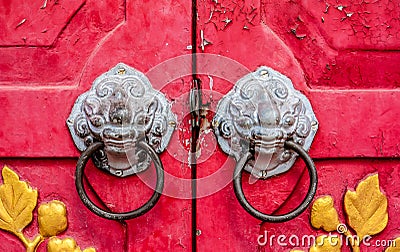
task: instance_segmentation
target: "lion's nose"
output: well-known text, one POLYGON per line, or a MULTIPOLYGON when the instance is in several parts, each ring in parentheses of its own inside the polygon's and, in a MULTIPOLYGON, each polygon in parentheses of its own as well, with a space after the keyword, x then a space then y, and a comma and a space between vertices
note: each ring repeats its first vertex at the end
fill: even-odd
POLYGON ((126 92, 120 88, 116 88, 113 93, 113 95, 110 108, 109 113, 110 122, 121 125, 123 124, 130 123, 131 119, 131 115, 129 107, 126 106, 127 102, 126 98, 127 98, 126 92))
POLYGON ((126 107, 120 106, 115 106, 111 108, 110 109, 110 120, 112 123, 119 124, 129 123, 130 121, 130 115, 129 111, 126 107))

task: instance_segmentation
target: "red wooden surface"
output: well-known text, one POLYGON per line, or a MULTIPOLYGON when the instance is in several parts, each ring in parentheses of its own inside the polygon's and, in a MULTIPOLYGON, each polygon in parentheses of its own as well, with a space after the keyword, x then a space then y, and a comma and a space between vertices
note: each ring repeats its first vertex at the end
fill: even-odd
MULTIPOLYGON (((400 80, 398 65, 400 58, 397 36, 400 28, 398 14, 399 1, 318 1, 221 1, 203 0, 198 2, 199 16, 198 29, 209 43, 204 49, 204 53, 214 53, 234 59, 252 71, 262 65, 270 66, 291 78, 296 88, 302 91, 310 101, 320 125, 309 154, 316 160, 320 180, 317 196, 332 195, 339 210, 343 209, 342 202, 345 189, 352 189, 370 173, 379 173, 381 185, 389 201, 389 225, 376 239, 394 239, 400 235, 398 217, 398 188, 395 181, 398 176, 399 137, 400 93, 397 88, 400 80), (330 6, 328 12, 324 13, 326 5, 330 6)), ((217 193, 199 200, 198 219, 201 234, 198 238, 199 251, 207 251, 211 246, 216 250, 243 251, 289 251, 291 247, 260 247, 256 238, 266 230, 272 235, 299 235, 318 234, 309 223, 309 210, 293 221, 281 224, 262 223, 247 214, 237 202, 231 184, 217 193)), ((290 172, 268 181, 259 181, 253 185, 248 184, 246 176, 243 180, 246 195, 252 204, 262 211, 270 213, 279 208, 278 213, 288 212, 300 203, 307 189, 308 179, 307 173, 300 175, 305 167, 300 161, 290 172)), ((217 148, 210 161, 206 161, 199 166, 199 172, 204 175, 216 170, 227 156, 217 148)), ((233 83, 214 79, 213 90, 223 94, 229 91, 233 83)), ((218 99, 205 98, 214 110, 218 99)), ((374 247, 362 247, 363 251, 383 251, 374 247)), ((203 85, 208 89, 209 77, 204 76, 203 85)))
MULTIPOLYGON (((190 251, 191 242, 190 168, 187 164, 190 139, 187 96, 190 86, 190 57, 177 59, 173 63, 159 64, 177 56, 191 54, 191 1, 79 1, 49 0, 43 9, 44 1, 1 0, 0 7, 0 168, 6 163, 39 191, 39 202, 57 199, 66 202, 70 226, 62 236, 73 236, 82 248, 93 246, 100 251, 190 251), (93 79, 119 62, 124 62, 147 74, 156 89, 160 89, 173 103, 173 110, 178 116, 180 123, 166 152, 160 155, 168 176, 166 180, 166 193, 155 207, 144 216, 122 223, 104 220, 88 211, 80 201, 75 191, 73 175, 78 153, 71 139, 65 121, 77 96, 91 87, 93 79)), ((270 66, 291 78, 295 86, 307 96, 320 123, 310 154, 316 161, 320 180, 317 196, 332 194, 338 209, 342 209, 342 196, 347 187, 353 189, 360 180, 373 173, 379 173, 381 185, 389 201, 389 225, 376 239, 391 239, 400 236, 398 214, 399 144, 400 86, 399 19, 400 2, 396 1, 337 1, 198 0, 198 51, 226 56, 252 71, 261 65, 270 66), (209 43, 201 48, 200 32, 209 43)), ((221 152, 212 133, 204 124, 200 140, 201 152, 198 169, 199 183, 197 242, 199 251, 288 251, 289 247, 261 248, 256 238, 266 230, 272 234, 318 234, 309 224, 309 209, 297 219, 283 224, 262 223, 247 214, 236 201, 231 183, 225 183, 232 175, 234 161, 221 152)), ((243 179, 246 196, 258 208, 266 212, 287 211, 299 203, 306 190, 307 182, 303 164, 299 162, 290 172, 269 180, 250 185, 246 174, 243 179)), ((118 180, 88 165, 87 172, 89 183, 106 206, 117 211, 132 209, 144 202, 152 193, 137 176, 118 180)), ((210 122, 219 100, 245 72, 230 69, 224 62, 199 56, 198 67, 205 91, 203 101, 209 108, 205 116, 210 122), (224 79, 220 77, 225 72, 232 73, 224 79)), ((0 232, 0 242, 7 251, 19 251, 24 248, 17 239, 8 233, 0 232)), ((34 235, 37 225, 33 222, 27 233, 34 235)), ((375 247, 363 251, 377 251, 375 247)))
MULTIPOLYGON (((142 217, 123 223, 105 220, 92 214, 81 202, 75 190, 73 173, 79 153, 74 146, 65 122, 77 96, 89 88, 95 78, 119 62, 123 62, 143 72, 147 72, 162 61, 191 52, 186 47, 190 45, 191 5, 186 1, 161 1, 155 2, 121 1, 47 1, 47 7, 42 9, 43 1, 5 1, 1 3, 0 14, 1 21, 0 34, 0 115, 2 122, 0 129, 0 166, 7 164, 39 191, 39 201, 57 199, 66 202, 70 226, 63 235, 74 237, 81 248, 92 246, 99 251, 157 251, 162 250, 185 251, 190 250, 190 228, 191 208, 190 201, 162 196, 155 208, 142 217), (23 24, 17 25, 22 19, 27 19, 23 24)), ((104 204, 115 211, 127 210, 140 206, 151 194, 151 190, 136 177, 121 180, 102 173, 88 164, 87 173, 89 182, 104 204)), ((187 100, 177 98, 190 87, 190 79, 183 77, 173 83, 161 82, 153 83, 154 87, 163 91, 169 100, 176 99, 173 109, 180 119, 188 112, 187 100)), ((187 135, 178 133, 189 129, 182 122, 175 133, 182 139, 177 138, 170 144, 172 150, 160 156, 167 172, 179 178, 190 178, 190 171, 185 163, 171 157, 187 135)), ((23 249, 17 238, 5 232, 0 232, 1 250, 18 251, 23 249)), ((171 182, 166 180, 166 189, 188 191, 178 179, 171 182)), ((31 230, 37 226, 33 222, 31 230)))

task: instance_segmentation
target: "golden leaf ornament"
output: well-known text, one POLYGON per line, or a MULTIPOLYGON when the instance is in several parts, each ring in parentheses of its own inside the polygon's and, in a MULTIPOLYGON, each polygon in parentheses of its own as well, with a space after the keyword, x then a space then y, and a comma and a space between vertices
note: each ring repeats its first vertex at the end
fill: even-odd
POLYGON ((333 198, 330 196, 324 196, 314 201, 311 212, 311 223, 313 227, 318 229, 322 228, 324 230, 328 232, 335 231, 340 223, 339 221, 338 214, 333 204, 333 198))
POLYGON ((3 183, 0 187, 0 229, 6 230, 15 234, 20 233, 32 220, 32 213, 37 203, 37 199, 38 195, 37 190, 32 189, 27 183, 20 180, 18 175, 6 166, 2 170, 3 183))
POLYGON ((374 235, 382 231, 387 226, 388 218, 387 206, 388 204, 386 196, 380 191, 378 174, 370 176, 358 184, 356 191, 347 191, 344 198, 345 211, 348 218, 348 223, 356 232, 359 238, 362 239, 368 235, 374 235))

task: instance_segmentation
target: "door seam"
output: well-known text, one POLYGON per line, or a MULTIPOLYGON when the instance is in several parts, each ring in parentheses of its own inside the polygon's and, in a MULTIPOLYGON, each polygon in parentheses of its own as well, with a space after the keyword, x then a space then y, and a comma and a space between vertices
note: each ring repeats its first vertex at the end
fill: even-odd
POLYGON ((192 0, 192 17, 191 21, 192 23, 191 40, 192 48, 191 52, 192 56, 192 80, 190 94, 190 100, 191 128, 190 155, 191 181, 191 195, 192 199, 191 201, 192 205, 191 224, 191 246, 193 252, 197 251, 197 201, 196 197, 197 193, 197 159, 196 155, 198 146, 197 142, 199 137, 200 127, 200 118, 201 96, 201 84, 197 74, 197 12, 197 0, 192 0))

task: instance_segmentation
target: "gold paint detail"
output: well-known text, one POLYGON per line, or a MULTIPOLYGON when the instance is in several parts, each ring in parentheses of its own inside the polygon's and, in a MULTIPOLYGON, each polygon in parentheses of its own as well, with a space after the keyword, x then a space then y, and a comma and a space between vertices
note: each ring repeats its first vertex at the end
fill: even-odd
MULTIPOLYGON (((39 233, 31 240, 24 235, 23 230, 28 224, 32 222, 33 216, 33 212, 37 204, 38 193, 37 190, 31 188, 27 182, 21 181, 18 175, 8 167, 4 165, 2 172, 3 183, 0 187, 0 229, 10 232, 19 238, 24 245, 27 252, 35 252, 41 242, 47 238, 52 237, 49 241, 48 251, 66 251, 81 252, 74 239, 68 238, 64 240, 59 240, 55 236, 65 231, 67 227, 67 209, 63 202, 56 200, 46 203, 41 203, 38 209, 38 213, 39 233), (73 249, 68 249, 73 245, 73 249)), ((95 252, 95 248, 89 248, 82 251, 85 252, 95 252)))
POLYGON ((367 178, 358 185, 355 192, 348 190, 345 195, 344 200, 345 211, 348 218, 348 223, 356 232, 359 238, 362 239, 367 235, 371 236, 379 233, 387 227, 388 219, 388 215, 387 208, 388 204, 386 196, 380 192, 378 175, 376 174, 367 178))
POLYGON ((325 197, 318 198, 313 204, 311 212, 311 223, 313 227, 318 229, 322 229, 328 232, 336 231, 337 228, 340 223, 337 212, 333 205, 333 198, 330 196, 323 196, 325 197))
POLYGON ((55 200, 48 203, 41 204, 38 210, 38 215, 39 229, 41 236, 48 237, 55 236, 62 232, 66 230, 67 226, 66 208, 65 204, 60 201, 55 200))
MULTIPOLYGON (((355 191, 347 190, 344 197, 344 209, 347 216, 348 224, 356 233, 354 236, 344 223, 339 221, 338 213, 334 206, 334 199, 330 196, 324 196, 319 198, 314 201, 311 212, 311 225, 317 229, 322 229, 328 232, 338 231, 339 235, 343 235, 347 241, 348 240, 353 252, 360 252, 360 242, 367 236, 371 236, 379 233, 386 228, 388 221, 388 214, 387 210, 388 204, 387 197, 381 192, 379 184, 379 176, 376 174, 368 177, 358 184, 355 191)), ((309 249, 310 252, 323 251, 340 251, 341 245, 333 246, 329 241, 328 245, 320 246, 315 245, 309 249)), ((326 244, 321 239, 319 243, 317 239, 316 244, 326 244)), ((388 251, 400 251, 400 250, 387 250, 388 251)))
POLYGON ((85 249, 82 251, 78 245, 77 247, 76 241, 72 238, 70 238, 60 239, 56 237, 51 237, 47 245, 47 251, 50 252, 95 252, 97 251, 93 248, 89 248, 85 249))
POLYGON ((322 236, 318 236, 316 240, 314 245, 309 249, 309 252, 340 252, 341 250, 341 244, 339 237, 328 237, 325 235, 320 235, 322 236))
POLYGON ((21 232, 32 220, 32 212, 36 206, 38 194, 36 190, 32 189, 27 183, 19 180, 19 176, 6 166, 2 170, 3 183, 0 187, 0 228, 15 234, 21 232))
POLYGON ((390 247, 386 248, 385 252, 400 252, 400 237, 399 237, 395 239, 394 242, 393 247, 390 247))
POLYGON ((39 234, 32 240, 28 239, 22 232, 25 227, 33 220, 33 211, 37 204, 38 192, 30 187, 26 182, 21 181, 18 175, 5 165, 2 171, 3 184, 0 187, 0 228, 17 236, 22 242, 26 248, 26 251, 31 252, 35 251, 37 246, 44 240, 39 234))

